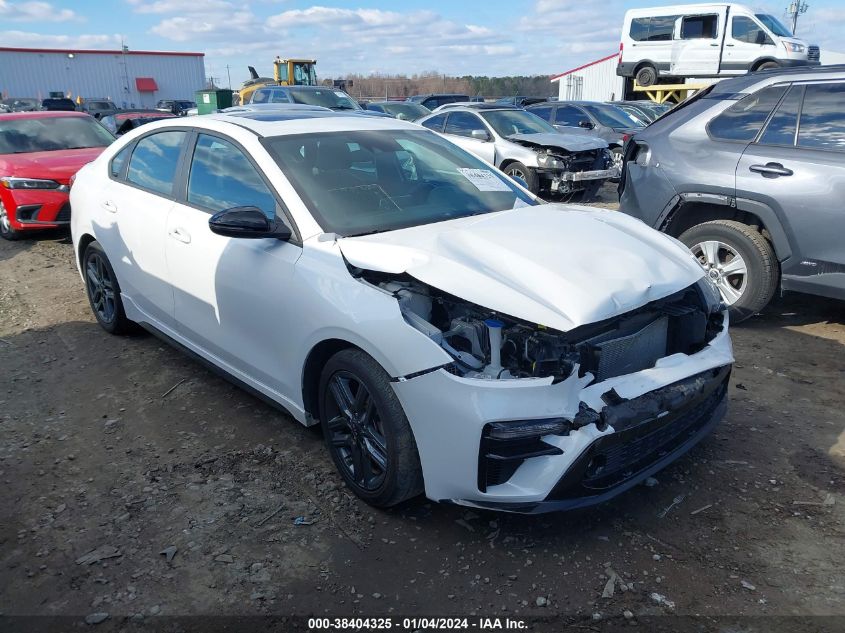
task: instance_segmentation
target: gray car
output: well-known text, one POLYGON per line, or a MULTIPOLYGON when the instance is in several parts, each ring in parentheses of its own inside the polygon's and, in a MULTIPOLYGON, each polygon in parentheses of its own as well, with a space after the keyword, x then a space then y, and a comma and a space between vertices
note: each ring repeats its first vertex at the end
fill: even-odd
POLYGON ((522 180, 531 192, 537 194, 551 194, 569 199, 578 198, 584 200, 593 197, 605 180, 616 177, 619 173, 612 165, 612 159, 605 142, 600 139, 561 133, 542 119, 520 108, 478 103, 436 112, 418 121, 419 124, 443 135, 457 145, 497 167, 510 176, 522 180))
POLYGON ((845 66, 765 71, 722 81, 698 93, 634 136, 626 146, 620 194, 620 209, 681 240, 689 247, 718 286, 735 322, 747 318, 763 308, 779 288, 845 300, 845 94, 845 66))
POLYGON ((622 149, 626 138, 646 125, 643 122, 630 116, 616 106, 600 102, 584 101, 563 101, 561 102, 550 102, 527 106, 527 110, 548 121, 561 132, 598 137, 607 142, 613 156, 615 166, 621 167, 622 149))

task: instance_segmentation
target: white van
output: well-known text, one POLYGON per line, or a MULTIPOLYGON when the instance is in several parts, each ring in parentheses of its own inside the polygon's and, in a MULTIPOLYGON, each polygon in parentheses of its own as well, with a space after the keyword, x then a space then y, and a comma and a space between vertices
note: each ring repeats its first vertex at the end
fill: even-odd
POLYGON ((738 4, 690 4, 630 10, 626 12, 623 26, 617 75, 635 78, 639 85, 648 86, 657 82, 658 76, 697 78, 734 75, 768 68, 819 65, 819 48, 791 35, 790 31, 774 16, 764 13, 756 13, 748 7, 738 4))

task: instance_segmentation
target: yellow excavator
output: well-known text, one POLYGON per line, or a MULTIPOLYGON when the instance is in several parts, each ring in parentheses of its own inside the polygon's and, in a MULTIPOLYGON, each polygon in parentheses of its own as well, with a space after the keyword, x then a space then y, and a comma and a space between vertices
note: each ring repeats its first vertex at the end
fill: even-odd
POLYGON ((259 76, 254 67, 248 66, 250 73, 250 78, 242 84, 239 94, 241 104, 247 103, 255 90, 263 86, 270 85, 317 85, 316 66, 316 60, 298 59, 282 59, 277 56, 273 63, 274 73, 273 78, 259 76))

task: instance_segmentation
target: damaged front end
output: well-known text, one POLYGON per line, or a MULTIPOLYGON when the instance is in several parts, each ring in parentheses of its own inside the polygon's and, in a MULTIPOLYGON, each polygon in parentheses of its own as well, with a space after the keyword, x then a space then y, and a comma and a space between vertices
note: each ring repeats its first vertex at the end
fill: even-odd
POLYGON ((425 425, 426 433, 416 433, 429 497, 439 500, 524 513, 589 505, 613 496, 669 463, 691 447, 725 414, 727 381, 732 360, 724 308, 704 280, 629 312, 564 332, 531 323, 468 302, 407 276, 359 270, 352 271, 358 278, 396 297, 405 321, 451 355, 452 363, 417 376, 397 379, 394 385, 413 426, 425 425), (467 465, 467 454, 478 456, 467 465))
POLYGON ((612 155, 603 141, 592 141, 586 146, 582 140, 574 147, 565 147, 560 144, 551 144, 540 142, 546 139, 532 139, 530 135, 512 135, 508 140, 537 151, 538 174, 541 182, 541 189, 561 195, 597 190, 605 180, 619 178, 619 167, 614 167, 612 155), (601 143, 602 147, 595 147, 596 143, 601 143))

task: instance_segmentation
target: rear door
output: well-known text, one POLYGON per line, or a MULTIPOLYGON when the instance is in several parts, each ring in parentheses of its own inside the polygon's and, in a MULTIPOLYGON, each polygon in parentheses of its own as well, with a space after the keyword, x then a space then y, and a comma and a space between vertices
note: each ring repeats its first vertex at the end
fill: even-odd
POLYGON ((492 134, 480 117, 474 113, 460 111, 448 113, 445 126, 444 133, 449 140, 466 150, 489 163, 495 166, 495 145, 492 134), (480 131, 488 134, 489 140, 472 137, 473 131, 480 131))
POLYGON ((302 251, 299 245, 274 239, 240 239, 221 236, 211 232, 208 221, 215 212, 239 206, 256 206, 272 218, 279 217, 287 223, 280 202, 264 176, 243 148, 227 137, 204 132, 196 135, 186 162, 187 175, 181 184, 180 199, 175 203, 167 224, 166 254, 169 278, 173 288, 177 330, 195 349, 243 380, 253 381, 291 398, 298 387, 293 381, 288 353, 292 346, 285 336, 297 315, 297 305, 291 292, 294 266, 302 251))
POLYGON ((845 249, 842 244, 845 233, 845 80, 792 85, 758 139, 747 147, 737 166, 737 196, 748 197, 763 202, 778 214, 791 243, 792 256, 781 265, 785 289, 805 290, 830 296, 845 297, 845 249))
POLYGON ((683 16, 678 22, 673 43, 670 74, 679 77, 692 77, 714 75, 718 73, 720 56, 725 24, 725 7, 700 14, 683 16))
POLYGON ((117 155, 111 165, 111 179, 101 194, 100 224, 97 228, 97 238, 103 245, 119 279, 124 300, 131 303, 155 324, 171 327, 173 320, 173 294, 169 283, 165 254, 165 241, 168 216, 173 206, 175 179, 182 160, 189 133, 183 130, 166 130, 141 137, 134 146, 117 155), (114 165, 119 158, 129 162, 114 165))

